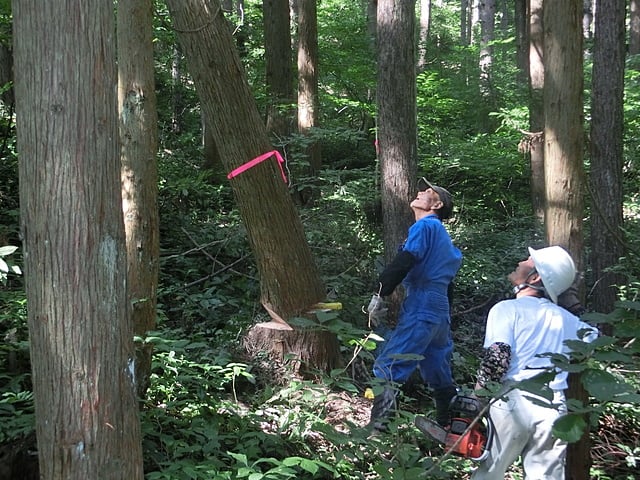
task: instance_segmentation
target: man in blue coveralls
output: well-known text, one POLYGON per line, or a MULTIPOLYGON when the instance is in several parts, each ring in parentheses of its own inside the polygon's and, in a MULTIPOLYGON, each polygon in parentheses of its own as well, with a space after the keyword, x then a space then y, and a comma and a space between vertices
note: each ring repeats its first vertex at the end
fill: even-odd
POLYGON ((385 302, 382 298, 391 294, 401 282, 405 288, 406 294, 400 310, 397 326, 382 345, 382 350, 375 360, 373 371, 375 377, 385 382, 384 390, 375 396, 371 412, 369 425, 378 430, 384 429, 386 420, 395 407, 397 389, 393 385, 405 383, 417 367, 424 382, 433 389, 433 396, 436 406, 436 420, 443 425, 449 422, 448 408, 450 401, 457 392, 451 369, 451 358, 453 346, 450 324, 449 288, 462 263, 462 254, 454 245, 442 222, 452 214, 453 202, 451 194, 444 188, 431 184, 422 178, 417 196, 410 204, 416 220, 409 230, 407 239, 393 260, 380 275, 377 282, 377 289, 368 307, 369 316, 373 323, 381 321, 386 314, 385 302))

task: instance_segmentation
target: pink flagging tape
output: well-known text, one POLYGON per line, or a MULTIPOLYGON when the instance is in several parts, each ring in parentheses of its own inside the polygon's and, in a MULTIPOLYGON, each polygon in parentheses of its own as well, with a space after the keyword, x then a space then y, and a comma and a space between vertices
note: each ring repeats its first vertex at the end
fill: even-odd
POLYGON ((278 150, 273 150, 257 157, 250 161, 238 167, 230 172, 227 176, 228 179, 235 177, 258 164, 274 155, 276 156, 282 177, 285 183, 287 183, 287 179, 283 167, 284 160, 278 150))

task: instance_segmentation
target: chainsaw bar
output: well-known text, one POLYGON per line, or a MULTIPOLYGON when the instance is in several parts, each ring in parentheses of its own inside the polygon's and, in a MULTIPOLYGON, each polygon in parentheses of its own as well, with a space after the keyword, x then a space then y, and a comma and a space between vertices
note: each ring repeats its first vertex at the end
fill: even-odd
POLYGON ((448 432, 441 426, 436 422, 424 416, 416 416, 414 422, 415 426, 423 433, 428 436, 440 443, 445 444, 446 442, 448 432))

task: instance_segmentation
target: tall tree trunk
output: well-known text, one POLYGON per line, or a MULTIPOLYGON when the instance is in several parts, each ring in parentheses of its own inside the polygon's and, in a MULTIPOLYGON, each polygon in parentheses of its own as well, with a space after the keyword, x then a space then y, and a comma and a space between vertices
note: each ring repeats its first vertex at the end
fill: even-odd
MULTIPOLYGON (((118 102, 120 110, 120 136, 122 144, 122 200, 126 235, 129 301, 132 306, 132 317, 135 335, 144 338, 150 330, 155 329, 159 262, 159 221, 156 153, 158 140, 153 50, 153 0, 119 0, 117 12, 118 58, 119 81, 118 88, 118 102)), ((149 385, 152 349, 149 343, 136 344, 135 380, 139 397, 143 398, 149 385)))
POLYGON ((431 17, 431 0, 420 0, 419 34, 418 39, 419 50, 417 68, 418 72, 422 71, 426 68, 427 44, 429 36, 431 17))
MULTIPOLYGON (((319 109, 318 96, 318 55, 317 32, 317 9, 316 0, 298 0, 298 55, 297 59, 298 71, 298 129, 301 134, 308 135, 312 129, 318 125, 318 113, 319 109)), ((321 168, 320 144, 313 140, 307 149, 307 153, 312 176, 321 168)))
POLYGON ((13 80, 13 55, 9 46, 0 43, 0 87, 2 87, 0 95, 0 100, 4 103, 8 110, 12 110, 14 103, 14 93, 13 88, 6 88, 13 80))
POLYGON ((184 107, 182 94, 180 90, 181 82, 181 61, 182 55, 177 45, 173 51, 171 66, 171 83, 172 87, 171 100, 171 131, 174 133, 180 133, 182 130, 182 112, 184 107))
POLYGON ((640 0, 630 0, 629 15, 629 44, 628 53, 631 55, 635 55, 640 54, 640 0))
POLYGON ((470 43, 469 27, 471 15, 471 8, 469 0, 461 0, 460 15, 460 36, 462 45, 469 45, 470 43))
POLYGON ((582 222, 584 210, 583 196, 585 191, 585 182, 582 151, 584 134, 583 125, 582 33, 581 28, 582 0, 545 0, 544 5, 544 56, 545 62, 544 101, 545 123, 544 135, 545 141, 545 165, 546 201, 545 224, 549 244, 563 245, 575 258, 579 272, 583 267, 583 226, 582 222))
POLYGON ((583 34, 585 39, 591 39, 593 35, 593 31, 594 9, 594 5, 597 0, 583 0, 583 9, 582 24, 583 34))
POLYGON ((469 41, 469 44, 473 44, 476 40, 477 25, 480 21, 480 12, 479 3, 483 0, 469 0, 469 9, 468 16, 469 14, 467 37, 469 41))
POLYGON ((263 16, 264 22, 266 83, 269 99, 267 110, 267 131, 279 137, 288 137, 291 133, 291 105, 293 101, 293 79, 289 0, 263 0, 263 16))
POLYGON ((125 235, 121 206, 120 157, 116 87, 117 83, 114 13, 112 2, 61 0, 15 0, 13 6, 15 53, 18 148, 20 153, 20 199, 22 230, 24 241, 26 285, 40 479, 143 479, 141 437, 135 393, 133 334, 127 291, 125 235))
POLYGON ((598 0, 596 4, 596 19, 593 58, 590 147, 591 153, 591 169, 590 176, 592 204, 591 243, 592 247, 591 262, 594 280, 593 295, 593 307, 595 311, 607 313, 613 310, 617 295, 616 285, 624 283, 624 276, 606 271, 615 265, 624 254, 622 201, 623 149, 623 112, 625 45, 625 4, 616 0, 598 0))
MULTIPOLYGON (((417 177, 417 132, 416 87, 414 36, 415 26, 415 5, 413 1, 397 0, 378 0, 377 23, 378 64, 377 71, 378 137, 378 148, 381 172, 381 192, 383 215, 383 232, 386 260, 390 261, 397 252, 398 247, 403 241, 408 228, 413 221, 413 215, 408 205, 411 198, 415 197, 417 177)), ((392 314, 396 309, 400 300, 400 293, 398 288, 392 300, 392 314)))
MULTIPOLYGON (((174 25, 186 56, 192 78, 201 100, 206 122, 213 130, 225 169, 231 171, 273 151, 250 89, 237 51, 217 0, 166 0, 174 25)), ((271 156, 231 178, 231 184, 248 236, 260 275, 262 303, 280 327, 290 329, 286 323, 287 318, 301 315, 325 296, 324 286, 311 254, 300 219, 283 180, 276 156, 271 156)), ((308 345, 309 349, 316 351, 334 348, 337 340, 320 332, 315 337, 316 344, 308 345)), ((274 337, 279 329, 274 328, 274 337)))
POLYGON ((377 39, 377 0, 367 0, 367 33, 370 39, 370 45, 374 54, 376 54, 377 50, 376 37, 377 39))
POLYGON ((481 94, 487 101, 491 102, 493 94, 491 74, 493 58, 493 50, 492 43, 494 39, 495 29, 495 10, 496 12, 495 0, 481 0, 479 4, 480 25, 481 29, 480 44, 479 69, 480 73, 480 90, 481 94))
POLYGON ((517 47, 516 59, 519 72, 518 78, 524 83, 528 81, 528 58, 529 54, 528 29, 528 7, 527 9, 528 0, 515 0, 514 13, 514 18, 516 37, 516 49, 517 47))
POLYGON ((531 188, 532 208, 534 216, 542 226, 544 220, 545 192, 544 169, 544 156, 545 150, 543 141, 544 121, 544 64, 543 60, 544 52, 543 0, 529 0, 529 77, 530 93, 529 116, 530 121, 529 148, 531 175, 531 188))
MULTIPOLYGON (((561 245, 569 251, 574 259, 579 272, 583 271, 583 222, 584 208, 583 199, 585 183, 583 167, 583 129, 582 10, 582 0, 544 0, 544 48, 545 70, 544 102, 545 120, 544 138, 545 142, 545 168, 546 200, 545 223, 548 245, 561 245)), ((574 480, 588 480, 591 461, 588 428, 581 440, 568 446, 566 473, 567 478, 574 480)), ((588 397, 577 375, 570 375, 567 397, 587 404, 588 397)))

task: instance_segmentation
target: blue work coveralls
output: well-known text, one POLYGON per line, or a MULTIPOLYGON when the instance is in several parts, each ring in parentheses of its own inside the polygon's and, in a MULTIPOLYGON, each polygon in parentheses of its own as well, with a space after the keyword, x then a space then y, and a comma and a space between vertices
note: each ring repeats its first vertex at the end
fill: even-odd
POLYGON ((451 360, 453 345, 450 327, 450 312, 447 291, 450 284, 461 266, 462 255, 459 249, 454 246, 446 229, 437 215, 429 215, 417 221, 410 227, 407 239, 401 249, 410 253, 415 257, 416 262, 402 281, 406 294, 400 311, 397 325, 385 342, 381 344, 382 349, 374 364, 373 372, 375 377, 398 383, 405 383, 417 367, 423 381, 435 390, 454 385, 451 368, 451 360), (402 358, 397 355, 409 355, 413 358, 402 358))

